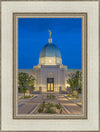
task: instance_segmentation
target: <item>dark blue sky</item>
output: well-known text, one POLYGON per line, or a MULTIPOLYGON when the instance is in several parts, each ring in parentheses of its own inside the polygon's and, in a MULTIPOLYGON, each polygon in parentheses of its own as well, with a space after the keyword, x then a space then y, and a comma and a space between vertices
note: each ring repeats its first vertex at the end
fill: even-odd
POLYGON ((69 69, 81 69, 82 67, 82 19, 80 18, 19 18, 18 21, 18 68, 21 69, 32 69, 35 64, 36 66, 39 62, 39 58, 40 52, 43 46, 48 43, 49 34, 48 30, 49 28, 52 32, 52 40, 53 42, 60 50, 62 58, 62 61, 63 65, 67 65, 69 69))

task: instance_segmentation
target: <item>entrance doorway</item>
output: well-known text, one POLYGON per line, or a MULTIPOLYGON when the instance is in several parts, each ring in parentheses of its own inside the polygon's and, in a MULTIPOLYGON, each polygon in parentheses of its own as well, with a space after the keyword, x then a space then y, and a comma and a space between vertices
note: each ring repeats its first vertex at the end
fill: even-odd
POLYGON ((53 92, 54 90, 54 78, 47 78, 47 91, 49 92, 53 92))

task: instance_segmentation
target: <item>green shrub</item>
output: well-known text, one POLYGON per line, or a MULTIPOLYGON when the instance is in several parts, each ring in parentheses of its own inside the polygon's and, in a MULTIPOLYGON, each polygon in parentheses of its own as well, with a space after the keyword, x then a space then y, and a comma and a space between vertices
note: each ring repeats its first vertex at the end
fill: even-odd
POLYGON ((19 98, 22 99, 26 98, 30 98, 34 97, 34 95, 31 95, 27 96, 23 97, 23 96, 19 98))
POLYGON ((45 101, 43 101, 43 103, 41 105, 42 108, 46 107, 45 106, 45 101))
POLYGON ((45 104, 45 101, 43 101, 43 104, 45 104))
POLYGON ((48 109, 50 110, 46 110, 46 113, 52 113, 50 114, 57 113, 52 109, 48 109))
POLYGON ((19 98, 21 99, 25 98, 23 97, 23 96, 19 98))
POLYGON ((56 108, 59 109, 61 108, 61 105, 60 104, 56 104, 56 108))
POLYGON ((55 95, 49 94, 51 95, 47 95, 47 98, 51 99, 55 99, 55 95))
POLYGON ((52 95, 52 98, 55 99, 55 95, 52 95))
POLYGON ((44 109, 45 105, 43 103, 42 105, 41 103, 40 108, 44 109))
POLYGON ((49 97, 51 100, 52 96, 51 93, 49 97))
POLYGON ((82 93, 82 88, 79 88, 78 91, 78 93, 82 93))
POLYGON ((51 108, 49 105, 45 108, 48 110, 51 108))
POLYGON ((48 103, 49 108, 50 107, 53 107, 53 104, 52 103, 48 103))
POLYGON ((71 94, 67 94, 68 98, 70 95, 71 94))
POLYGON ((76 97, 77 98, 79 98, 78 94, 76 97))
POLYGON ((24 98, 31 98, 30 94, 29 96, 25 96, 24 98))
POLYGON ((49 95, 47 95, 47 98, 49 98, 49 95))
POLYGON ((52 110, 50 106, 47 107, 45 112, 48 113, 53 113, 51 114, 56 113, 53 109, 52 110))
POLYGON ((39 113, 43 112, 43 108, 39 108, 38 111, 39 113))
POLYGON ((72 99, 76 98, 72 96, 73 97, 69 97, 72 99))

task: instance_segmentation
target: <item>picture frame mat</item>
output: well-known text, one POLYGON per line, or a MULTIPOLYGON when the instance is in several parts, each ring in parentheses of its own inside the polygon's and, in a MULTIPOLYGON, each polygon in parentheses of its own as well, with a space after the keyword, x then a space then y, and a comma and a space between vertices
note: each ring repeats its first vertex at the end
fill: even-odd
POLYGON ((7 61, 2 61, 2 72, 1 74, 2 78, 1 83, 2 81, 2 88, 3 88, 1 92, 3 101, 1 104, 2 104, 1 114, 2 116, 2 130, 28 130, 28 131, 32 130, 36 131, 37 130, 43 130, 41 131, 47 130, 56 131, 60 130, 65 131, 73 130, 73 127, 75 131, 86 130, 98 130, 99 128, 98 123, 99 117, 98 119, 99 97, 98 92, 99 88, 99 84, 95 82, 99 82, 99 63, 98 59, 99 49, 98 51, 99 43, 98 28, 99 24, 98 19, 99 21, 98 8, 98 1, 92 2, 87 2, 81 1, 83 2, 67 2, 67 5, 66 2, 44 2, 44 4, 41 2, 19 2, 2 2, 2 37, 4 37, 5 35, 6 40, 2 39, 2 52, 1 59, 7 61), (24 120, 24 119, 19 121, 17 120, 13 120, 12 117, 12 103, 11 103, 12 97, 11 98, 12 90, 11 91, 12 83, 12 54, 12 50, 11 52, 12 46, 11 44, 12 40, 12 36, 11 32, 8 33, 7 31, 12 31, 12 14, 13 12, 24 11, 28 10, 30 13, 33 9, 33 12, 37 12, 39 10, 40 12, 49 12, 55 9, 58 12, 76 12, 74 11, 81 12, 87 12, 88 14, 88 65, 88 88, 92 87, 90 88, 92 89, 88 89, 88 109, 89 113, 88 115, 88 119, 83 121, 84 120, 71 120, 65 121, 67 120, 56 120, 56 123, 53 119, 51 120, 24 120), (6 42, 8 43, 8 47, 6 49, 6 42), (6 87, 10 87, 7 90, 6 87), (5 88, 7 92, 5 94, 5 88), (48 8, 43 8, 46 6, 48 8), (3 98, 6 96, 8 98, 3 98), (95 105, 93 107, 92 103, 93 104, 95 105), (33 127, 32 123, 33 124, 35 125, 33 127), (95 29, 94 27, 93 25, 95 25, 95 29), (4 83, 6 80, 6 84, 4 83), (96 87, 95 91, 94 87, 96 87), (6 108, 7 104, 9 104, 6 108), (94 24, 97 23, 97 25, 94 24), (41 6, 40 10, 39 9, 41 6), (95 14, 97 15, 92 15, 95 14), (7 20, 9 21, 4 21, 7 20), (7 110, 6 112, 4 111, 7 110), (39 126, 41 127, 36 127, 39 126))

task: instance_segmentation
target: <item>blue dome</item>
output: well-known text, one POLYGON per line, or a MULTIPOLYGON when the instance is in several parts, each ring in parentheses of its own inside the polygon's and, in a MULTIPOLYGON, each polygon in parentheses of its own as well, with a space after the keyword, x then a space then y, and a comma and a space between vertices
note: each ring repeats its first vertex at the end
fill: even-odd
POLYGON ((56 45, 51 43, 52 44, 49 43, 45 45, 42 49, 40 53, 40 57, 60 57, 61 59, 61 54, 59 49, 56 45))

